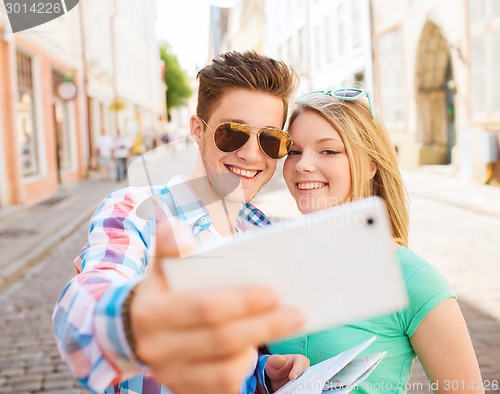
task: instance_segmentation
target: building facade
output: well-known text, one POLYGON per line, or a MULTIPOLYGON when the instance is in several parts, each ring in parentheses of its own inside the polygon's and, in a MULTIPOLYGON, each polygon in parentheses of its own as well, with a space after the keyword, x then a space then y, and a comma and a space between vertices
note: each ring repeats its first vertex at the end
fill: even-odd
POLYGON ((232 7, 228 13, 227 26, 227 33, 223 36, 222 45, 225 50, 235 50, 240 51, 249 49, 253 49, 261 53, 264 51, 265 39, 265 29, 264 0, 240 0, 232 7))
POLYGON ((299 93, 315 90, 357 86, 372 89, 373 80, 370 14, 369 0, 240 0, 229 10, 224 29, 211 29, 222 33, 222 37, 214 40, 223 43, 222 50, 237 50, 254 49, 267 55, 283 60, 292 66, 298 73, 301 81, 299 93))
POLYGON ((500 2, 493 0, 444 0, 439 2, 424 0, 418 2, 394 0, 372 0, 374 55, 376 67, 376 96, 380 112, 391 132, 403 164, 408 167, 426 164, 449 164, 462 177, 480 180, 490 178, 500 181, 500 163, 498 159, 498 134, 500 130, 500 68, 500 2))
POLYGON ((500 5, 499 0, 445 0, 438 2, 431 0, 414 1, 408 0, 266 0, 262 2, 241 0, 229 11, 228 26, 221 41, 227 45, 223 49, 261 49, 264 53, 283 60, 294 67, 302 80, 299 94, 307 91, 352 86, 364 87, 372 91, 377 112, 388 126, 402 166, 412 168, 422 165, 448 165, 447 171, 466 178, 487 182, 500 182, 499 137, 500 129, 500 5), (264 24, 263 33, 257 27, 264 24))
POLYGON ((284 60, 298 72, 301 80, 300 92, 347 87, 373 88, 370 9, 368 0, 291 0, 293 1, 278 0, 274 1, 266 1, 265 8, 266 32, 265 30, 264 48, 266 53, 284 60))
POLYGON ((95 142, 102 129, 115 137, 120 131, 139 141, 144 130, 159 130, 161 123, 165 121, 165 86, 161 73, 161 62, 154 29, 155 13, 154 0, 115 0, 109 1, 87 0, 62 16, 40 26, 18 33, 12 33, 4 6, 0 3, 0 206, 19 204, 34 204, 51 196, 59 190, 61 185, 78 181, 87 177, 90 169, 95 165, 95 142), (60 84, 71 80, 76 87, 76 96, 69 98, 61 94, 60 84))
POLYGON ((123 134, 140 141, 141 136, 147 129, 159 133, 165 120, 165 85, 162 75, 162 63, 159 57, 159 48, 156 40, 155 27, 156 12, 154 0, 115 0, 103 2, 99 0, 87 0, 79 4, 79 8, 84 46, 84 62, 86 78, 86 98, 90 153, 95 159, 95 142, 102 130, 113 136, 123 134))
POLYGON ((72 80, 78 87, 81 83, 81 73, 82 69, 80 40, 77 15, 73 12, 47 23, 30 33, 12 33, 3 5, 0 9, 0 134, 2 139, 0 159, 0 205, 6 205, 37 202, 56 192, 60 183, 75 181, 85 176, 87 149, 85 134, 82 124, 82 98, 80 94, 70 100, 62 99, 57 88, 63 81, 72 80))

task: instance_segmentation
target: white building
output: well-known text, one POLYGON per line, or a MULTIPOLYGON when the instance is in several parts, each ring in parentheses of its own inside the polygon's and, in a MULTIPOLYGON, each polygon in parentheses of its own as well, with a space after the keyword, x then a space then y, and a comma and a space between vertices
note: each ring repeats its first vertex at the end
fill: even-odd
POLYGON ((240 0, 229 12, 227 19, 227 28, 223 30, 222 50, 237 50, 254 49, 265 54, 285 61, 297 71, 301 80, 300 92, 315 90, 357 86, 373 89, 373 76, 370 25, 370 13, 369 0, 240 0))
POLYGON ((264 6, 265 0, 240 0, 228 11, 227 30, 222 41, 222 45, 225 50, 232 50, 241 51, 253 49, 261 53, 264 51, 265 36, 265 23, 264 6))
POLYGON ((316 90, 358 86, 373 89, 373 81, 369 0, 271 0, 265 2, 265 16, 266 26, 264 51, 268 54, 282 59, 294 67, 301 77, 301 92, 316 90))
POLYGON ((263 48, 263 53, 284 60, 298 71, 301 81, 299 94, 309 91, 351 86, 365 87, 373 92, 375 109, 388 126, 402 166, 411 167, 426 164, 452 164, 448 169, 468 179, 500 181, 499 139, 500 127, 500 0, 418 0, 266 0, 260 1, 241 0, 229 13, 227 30, 222 41, 230 46, 222 49, 238 49, 263 48), (264 33, 258 28, 264 23, 264 33))
POLYGON ((381 113, 391 132, 404 166, 414 166, 422 164, 452 164, 452 168, 463 177, 482 180, 490 170, 492 177, 500 181, 500 161, 493 155, 499 151, 494 138, 500 131, 500 4, 497 0, 443 0, 438 2, 431 0, 410 1, 392 0, 373 0, 373 22, 375 57, 377 68, 376 91, 381 113))
POLYGON ((80 3, 83 13, 84 34, 86 51, 85 55, 88 75, 87 93, 90 111, 90 131, 94 141, 103 128, 114 136, 119 131, 134 137, 147 129, 159 129, 160 124, 165 118, 165 86, 161 75, 162 69, 154 26, 156 17, 154 0, 116 0, 103 2, 99 0, 88 0, 80 3))

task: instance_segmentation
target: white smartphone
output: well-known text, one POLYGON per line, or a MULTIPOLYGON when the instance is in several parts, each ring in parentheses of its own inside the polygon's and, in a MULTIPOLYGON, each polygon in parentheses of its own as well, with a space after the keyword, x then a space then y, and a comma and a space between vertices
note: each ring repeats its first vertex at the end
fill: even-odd
POLYGON ((200 291, 214 289, 226 289, 250 285, 267 285, 277 290, 283 304, 295 306, 303 310, 306 316, 304 331, 311 332, 385 314, 404 308, 409 303, 400 267, 396 257, 396 250, 384 201, 377 196, 365 199, 305 215, 297 219, 288 219, 257 231, 248 231, 218 246, 181 259, 165 259, 162 263, 165 274, 172 289, 179 290, 200 291))

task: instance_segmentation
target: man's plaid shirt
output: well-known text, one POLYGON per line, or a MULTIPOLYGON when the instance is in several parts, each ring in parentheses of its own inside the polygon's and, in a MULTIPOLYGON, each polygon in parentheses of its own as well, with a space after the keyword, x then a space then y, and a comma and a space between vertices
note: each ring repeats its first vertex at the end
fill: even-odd
MULTIPOLYGON (((144 366, 134 356, 126 339, 121 316, 122 305, 132 288, 144 277, 155 250, 156 221, 141 218, 136 209, 154 193, 161 196, 161 200, 169 207, 168 215, 172 215, 191 228, 193 233, 201 244, 213 244, 224 240, 212 225, 207 209, 181 176, 175 176, 166 185, 153 188, 125 188, 111 194, 102 201, 90 221, 88 241, 74 262, 78 274, 63 289, 56 304, 53 316, 54 331, 60 353, 80 383, 91 392, 131 394, 142 393, 154 394, 169 393, 168 389, 157 384, 144 366)), ((242 206, 234 226, 238 232, 270 225, 268 218, 252 204, 248 203, 242 206)), ((256 371, 242 383, 241 393, 254 393, 258 386, 266 392, 264 381, 264 368, 267 357, 256 355, 256 371)))

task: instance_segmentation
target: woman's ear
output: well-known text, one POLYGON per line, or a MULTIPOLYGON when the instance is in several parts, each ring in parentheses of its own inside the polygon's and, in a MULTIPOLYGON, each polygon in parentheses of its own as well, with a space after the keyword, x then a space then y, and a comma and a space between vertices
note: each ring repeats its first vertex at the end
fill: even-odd
POLYGON ((202 135, 204 131, 204 125, 200 118, 198 116, 194 115, 190 117, 190 131, 191 135, 197 144, 200 145, 200 144, 202 140, 202 135))
POLYGON ((370 171, 369 173, 370 175, 369 179, 373 179, 378 170, 378 168, 375 162, 371 160, 370 161, 369 165, 370 171))

